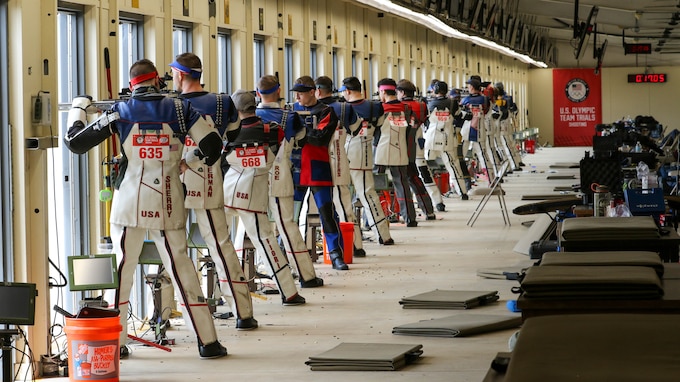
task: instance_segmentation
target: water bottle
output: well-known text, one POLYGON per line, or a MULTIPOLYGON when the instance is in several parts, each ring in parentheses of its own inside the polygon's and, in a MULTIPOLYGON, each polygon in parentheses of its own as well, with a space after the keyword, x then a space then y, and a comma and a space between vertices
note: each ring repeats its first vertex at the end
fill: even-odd
POLYGON ((637 177, 640 182, 642 190, 643 189, 648 189, 649 187, 648 183, 649 179, 649 169, 648 165, 644 162, 640 161, 637 166, 636 169, 637 177))

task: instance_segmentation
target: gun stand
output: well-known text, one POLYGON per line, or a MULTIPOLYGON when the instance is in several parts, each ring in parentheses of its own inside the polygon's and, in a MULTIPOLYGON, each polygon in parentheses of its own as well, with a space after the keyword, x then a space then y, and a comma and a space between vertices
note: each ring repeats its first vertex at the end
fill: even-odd
POLYGON ((12 358, 12 354, 11 352, 12 348, 11 344, 13 340, 13 337, 19 334, 19 329, 0 329, 0 346, 2 350, 2 356, 3 382, 13 382, 12 358))
POLYGON ((154 332, 156 342, 161 345, 174 344, 174 339, 168 339, 166 335, 166 329, 170 326, 169 319, 163 319, 163 313, 164 309, 163 306, 162 289, 163 285, 162 278, 165 277, 161 275, 162 267, 161 267, 158 274, 150 274, 146 275, 146 283, 151 286, 153 293, 153 299, 154 309, 152 317, 149 322, 150 327, 154 332))

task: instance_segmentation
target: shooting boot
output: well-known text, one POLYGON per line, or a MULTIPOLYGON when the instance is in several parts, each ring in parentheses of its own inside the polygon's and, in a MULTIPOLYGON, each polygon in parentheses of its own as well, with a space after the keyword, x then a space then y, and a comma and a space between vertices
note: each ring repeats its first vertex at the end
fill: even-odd
POLYGON ((349 269, 348 265, 344 261, 342 253, 340 251, 336 250, 329 253, 329 256, 331 260, 333 269, 340 270, 347 270, 349 269))
POLYGON ((227 355, 227 349, 223 346, 217 341, 207 345, 202 345, 199 340, 198 344, 200 359, 211 359, 223 357, 227 355))

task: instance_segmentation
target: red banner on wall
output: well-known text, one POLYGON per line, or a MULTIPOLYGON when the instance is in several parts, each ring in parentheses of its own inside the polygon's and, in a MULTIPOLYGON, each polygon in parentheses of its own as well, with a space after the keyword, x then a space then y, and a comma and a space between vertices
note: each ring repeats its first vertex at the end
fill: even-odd
POLYGON ((576 146, 592 146, 592 138, 595 133, 595 126, 601 123, 602 118, 601 85, 601 77, 595 74, 593 69, 553 69, 554 123, 554 143, 555 147, 576 146))

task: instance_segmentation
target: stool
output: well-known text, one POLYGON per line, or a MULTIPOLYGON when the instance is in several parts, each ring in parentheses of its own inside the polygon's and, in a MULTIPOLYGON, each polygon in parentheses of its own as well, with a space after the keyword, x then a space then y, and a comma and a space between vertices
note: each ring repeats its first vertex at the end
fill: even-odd
POLYGON ((318 259, 318 255, 316 247, 318 240, 318 233, 321 226, 319 214, 307 214, 307 224, 308 228, 305 240, 307 247, 310 252, 310 255, 313 262, 316 262, 318 259))
POLYGON ((256 274, 255 263, 256 251, 254 246, 252 242, 247 235, 245 235, 243 245, 243 255, 241 260, 241 264, 245 277, 248 281, 248 287, 251 292, 255 292, 257 288, 255 281, 256 274))
POLYGON ((371 228, 369 227, 368 227, 368 223, 366 223, 363 215, 363 205, 359 199, 357 199, 353 204, 356 219, 358 224, 360 228, 362 231, 364 227, 371 228))
POLYGON ((353 204, 355 215, 361 227, 361 222, 363 215, 363 206, 360 200, 357 199, 353 204))
MULTIPOLYGON (((199 267, 200 270, 204 265, 206 269, 207 286, 206 297, 210 300, 215 300, 214 295, 216 279, 215 275, 217 271, 214 263, 209 255, 205 256, 202 256, 197 259, 198 264, 204 264, 199 267)), ((216 309, 216 305, 214 302, 208 304, 209 309, 211 313, 215 313, 216 309)))

